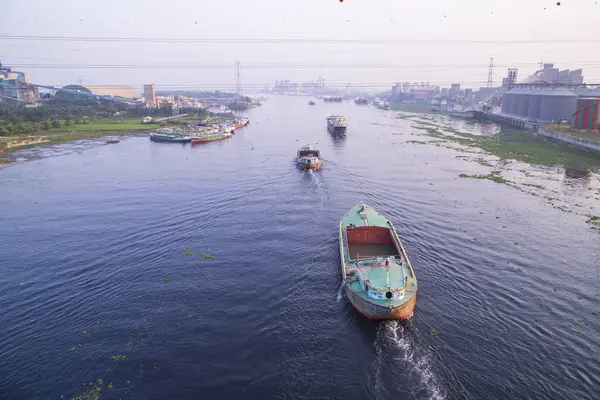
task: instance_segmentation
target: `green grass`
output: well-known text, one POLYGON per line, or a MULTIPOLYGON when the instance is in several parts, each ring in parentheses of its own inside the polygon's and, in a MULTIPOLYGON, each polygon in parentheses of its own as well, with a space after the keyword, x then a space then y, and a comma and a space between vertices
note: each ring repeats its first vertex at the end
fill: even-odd
POLYGON ((51 129, 45 132, 40 132, 37 134, 67 133, 76 132, 88 132, 109 131, 113 132, 122 131, 148 131, 157 127, 153 125, 143 124, 142 125, 140 117, 130 117, 132 118, 118 119, 106 119, 98 121, 92 121, 88 124, 74 124, 70 126, 66 126, 51 129))
POLYGON ((585 171, 595 171, 600 170, 600 159, 597 155, 570 147, 565 144, 534 136, 534 132, 512 129, 505 129, 496 135, 490 136, 477 135, 441 127, 434 128, 427 122, 420 123, 411 127, 422 130, 426 136, 442 139, 468 147, 481 149, 502 159, 511 159, 536 165, 544 165, 551 166, 560 165, 570 169, 585 171))
POLYGON ((579 132, 570 130, 570 125, 545 124, 546 125, 542 125, 543 128, 548 130, 557 132, 569 135, 596 142, 600 142, 600 132, 579 132))

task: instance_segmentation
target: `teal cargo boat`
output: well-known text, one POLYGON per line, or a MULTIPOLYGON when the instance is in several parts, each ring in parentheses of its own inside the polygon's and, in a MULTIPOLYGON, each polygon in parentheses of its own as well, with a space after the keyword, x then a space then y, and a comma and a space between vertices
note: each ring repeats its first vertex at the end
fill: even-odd
POLYGON ((343 282, 346 294, 351 304, 362 314, 371 319, 406 319, 411 317, 415 308, 417 291, 417 280, 404 248, 392 223, 374 209, 361 203, 351 209, 340 221, 339 235, 343 282))
POLYGON ((158 142, 162 142, 181 143, 191 142, 191 137, 178 132, 173 130, 168 131, 166 130, 160 130, 155 133, 149 133, 149 136, 152 141, 158 142))

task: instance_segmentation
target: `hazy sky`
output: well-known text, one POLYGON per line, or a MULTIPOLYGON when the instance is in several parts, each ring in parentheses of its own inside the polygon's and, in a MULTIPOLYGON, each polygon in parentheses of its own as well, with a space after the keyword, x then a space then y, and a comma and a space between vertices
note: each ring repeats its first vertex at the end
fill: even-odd
POLYGON ((0 13, 0 61, 30 73, 34 82, 59 85, 75 83, 80 77, 86 84, 120 84, 136 86, 154 81, 158 88, 190 86, 234 88, 235 84, 235 61, 241 62, 241 79, 247 90, 283 79, 299 81, 315 79, 321 75, 330 84, 344 85, 348 82, 355 86, 387 86, 397 81, 426 81, 446 85, 454 81, 473 87, 486 86, 489 57, 495 57, 495 82, 499 83, 509 66, 519 67, 519 77, 523 78, 535 70, 539 61, 554 62, 561 68, 583 68, 586 82, 600 83, 600 6, 596 0, 564 0, 559 7, 555 1, 533 0, 343 0, 220 0, 216 1, 182 0, 161 1, 121 0, 90 1, 86 0, 6 0, 0 13), (208 39, 212 41, 181 42, 98 41, 10 39, 6 36, 65 37, 208 39), (361 42, 340 43, 339 40, 365 40, 361 42), (288 39, 301 39, 299 44, 288 39))

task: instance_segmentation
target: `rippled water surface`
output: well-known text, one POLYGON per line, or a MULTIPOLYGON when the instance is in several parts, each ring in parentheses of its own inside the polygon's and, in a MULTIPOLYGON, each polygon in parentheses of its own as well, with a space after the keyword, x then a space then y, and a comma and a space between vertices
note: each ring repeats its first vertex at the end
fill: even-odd
POLYGON ((21 153, 38 159, 0 170, 0 305, 0 399, 61 399, 99 390, 104 399, 231 399, 235 398, 448 399, 599 398, 600 389, 600 232, 585 221, 600 213, 600 158, 519 132, 504 131, 495 125, 459 122, 440 116, 407 114, 348 103, 307 105, 308 98, 272 97, 261 107, 246 112, 252 123, 229 140, 197 146, 153 143, 144 137, 129 137, 112 146, 92 141, 21 153), (414 318, 406 322, 372 322, 355 312, 342 294, 336 229, 341 215, 362 199, 395 222, 419 278, 420 289, 414 318), (322 171, 304 173, 293 164, 296 150, 308 142, 319 147, 325 159, 322 171), (350 131, 346 138, 333 137, 326 130, 325 117, 332 113, 347 115, 350 131))

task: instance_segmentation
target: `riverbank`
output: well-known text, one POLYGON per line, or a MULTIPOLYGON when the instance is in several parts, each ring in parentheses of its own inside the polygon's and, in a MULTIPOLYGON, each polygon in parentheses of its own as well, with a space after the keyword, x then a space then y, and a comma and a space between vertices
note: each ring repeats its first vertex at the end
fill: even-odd
POLYGON ((158 128, 158 124, 142 124, 139 117, 119 119, 121 118, 106 119, 92 122, 85 124, 76 124, 50 129, 46 131, 40 131, 26 135, 15 135, 0 137, 0 164, 9 164, 15 162, 13 155, 17 151, 39 146, 48 146, 78 140, 98 138, 106 136, 120 135, 132 133, 149 132, 158 128))
POLYGON ((600 154, 600 134, 593 132, 574 132, 570 131, 566 128, 549 124, 547 125, 541 125, 536 132, 540 135, 564 142, 582 149, 591 151, 597 154, 600 154))

